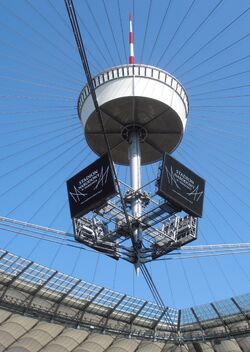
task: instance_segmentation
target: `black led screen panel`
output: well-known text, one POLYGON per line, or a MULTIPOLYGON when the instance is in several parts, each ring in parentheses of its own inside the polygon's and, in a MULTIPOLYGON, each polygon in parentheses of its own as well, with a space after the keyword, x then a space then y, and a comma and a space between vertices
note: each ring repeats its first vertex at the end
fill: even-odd
POLYGON ((172 157, 166 153, 163 160, 161 171, 160 179, 159 183, 158 194, 167 200, 172 204, 178 208, 185 211, 191 215, 198 217, 202 217, 203 203, 204 198, 205 182, 202 178, 172 157))
POLYGON ((76 218, 82 216, 88 212, 102 205, 111 197, 117 193, 111 162, 107 153, 94 162, 67 181, 68 194, 71 216, 76 218))

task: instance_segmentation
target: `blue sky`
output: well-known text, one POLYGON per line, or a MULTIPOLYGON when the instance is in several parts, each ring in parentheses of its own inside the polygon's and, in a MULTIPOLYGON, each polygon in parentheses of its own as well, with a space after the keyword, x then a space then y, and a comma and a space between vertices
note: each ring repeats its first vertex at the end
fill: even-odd
MULTIPOLYGON (((173 156, 206 179, 206 192, 203 217, 199 225, 199 236, 195 244, 209 244, 249 242, 250 212, 249 195, 250 191, 249 176, 250 161, 249 146, 249 77, 249 2, 245 0, 210 1, 162 0, 105 0, 85 1, 75 0, 74 2, 91 69, 93 75, 115 65, 128 63, 128 14, 132 11, 134 19, 135 62, 147 64, 162 68, 174 75, 186 88, 190 103, 190 111, 183 141, 173 156)), ((72 232, 65 180, 97 158, 87 146, 77 114, 76 104, 80 91, 86 82, 63 0, 2 0, 0 18, 1 29, 0 38, 1 49, 0 62, 0 135, 1 160, 0 175, 0 215, 72 232)), ((166 304, 177 307, 190 306, 249 292, 249 254, 222 257, 165 261, 150 264, 149 269, 166 304)), ((0 246, 13 252, 70 274, 124 292, 148 299, 153 299, 141 276, 136 277, 132 266, 122 261, 117 262, 98 254, 30 239, 0 229, 0 246)), ((158 165, 143 167, 144 182, 155 175, 158 165)), ((118 167, 118 175, 129 183, 129 173, 126 167, 118 167)))

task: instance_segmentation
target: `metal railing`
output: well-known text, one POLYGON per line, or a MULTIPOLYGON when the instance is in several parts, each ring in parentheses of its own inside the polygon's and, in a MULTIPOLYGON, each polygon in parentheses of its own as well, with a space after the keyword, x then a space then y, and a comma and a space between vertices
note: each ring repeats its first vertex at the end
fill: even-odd
MULTIPOLYGON (((109 69, 97 75, 93 79, 93 83, 95 88, 97 88, 108 82, 121 78, 136 77, 146 78, 154 80, 161 82, 166 85, 173 89, 180 97, 185 107, 186 113, 188 113, 189 107, 188 97, 185 90, 179 81, 173 76, 167 72, 161 69, 152 66, 136 64, 134 65, 128 65, 116 66, 109 69)), ((78 101, 78 112, 80 112, 84 103, 90 94, 90 90, 88 84, 82 89, 78 101)))

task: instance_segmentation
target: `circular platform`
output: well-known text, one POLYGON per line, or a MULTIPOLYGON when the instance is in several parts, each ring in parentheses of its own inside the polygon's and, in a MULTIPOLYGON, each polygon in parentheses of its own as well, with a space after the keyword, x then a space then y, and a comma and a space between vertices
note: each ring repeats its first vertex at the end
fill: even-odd
MULTIPOLYGON (((93 78, 97 99, 102 112, 102 116, 111 149, 114 162, 122 164, 128 164, 128 142, 124 135, 124 131, 129 126, 141 127, 145 132, 145 137, 141 143, 141 148, 142 164, 151 163, 161 159, 164 152, 171 153, 179 144, 182 138, 185 128, 188 111, 188 100, 186 92, 180 83, 172 76, 168 73, 155 67, 144 65, 125 65, 112 68, 100 74, 93 78)), ((78 104, 78 113, 83 125, 85 135, 87 142, 92 150, 100 156, 107 151, 102 129, 96 113, 88 85, 86 85, 83 89, 79 97, 78 104)))

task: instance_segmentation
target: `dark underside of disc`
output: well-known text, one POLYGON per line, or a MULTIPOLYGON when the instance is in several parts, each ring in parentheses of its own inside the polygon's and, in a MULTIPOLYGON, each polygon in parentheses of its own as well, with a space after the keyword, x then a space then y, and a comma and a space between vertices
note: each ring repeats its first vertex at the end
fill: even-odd
MULTIPOLYGON (((159 101, 143 97, 124 97, 107 102, 100 107, 102 112, 102 118, 105 130, 109 143, 114 162, 121 164, 128 164, 128 142, 123 137, 122 132, 126 126, 134 125, 142 127, 146 132, 145 140, 141 142, 141 157, 142 164, 152 163, 162 158, 162 153, 166 152, 171 153, 177 147, 181 140, 183 133, 182 123, 180 118, 176 112, 165 104, 159 101)), ((92 150, 99 155, 104 154, 107 150, 101 124, 96 113, 94 111, 89 117, 85 126, 85 134, 87 142, 92 150)))

